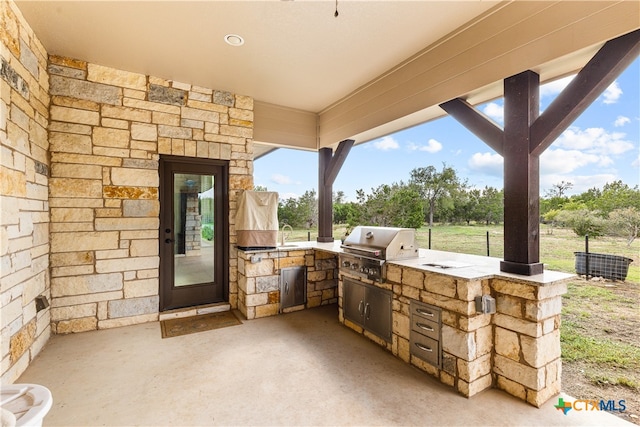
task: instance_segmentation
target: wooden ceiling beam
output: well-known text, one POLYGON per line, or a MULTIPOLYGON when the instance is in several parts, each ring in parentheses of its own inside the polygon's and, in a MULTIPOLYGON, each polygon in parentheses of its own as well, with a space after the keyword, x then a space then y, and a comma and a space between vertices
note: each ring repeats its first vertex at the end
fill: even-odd
POLYGON ((640 54, 640 30, 637 30, 607 42, 538 118, 532 125, 531 129, 530 152, 535 155, 539 155, 547 149, 575 120, 581 114, 593 103, 640 54))
POLYGON ((489 118, 477 110, 466 101, 460 98, 457 98, 440 104, 440 107, 451 116, 453 117, 500 155, 503 156, 503 147, 504 131, 489 118))

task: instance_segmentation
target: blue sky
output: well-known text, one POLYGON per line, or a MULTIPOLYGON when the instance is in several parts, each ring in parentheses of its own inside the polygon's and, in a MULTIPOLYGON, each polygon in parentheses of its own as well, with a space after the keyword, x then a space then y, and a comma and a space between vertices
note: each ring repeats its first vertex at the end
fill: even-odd
MULTIPOLYGON (((555 184, 565 181, 574 184, 567 194, 578 194, 592 187, 601 188, 605 183, 621 180, 632 187, 640 184, 640 59, 636 59, 632 64, 542 155, 540 161, 540 190, 541 196, 555 184)), ((367 193, 382 184, 409 180, 411 169, 432 165, 441 170, 443 162, 454 168, 461 179, 467 179, 469 184, 477 188, 488 186, 503 189, 503 167, 502 158, 450 116, 436 120, 353 147, 333 186, 333 191, 343 191, 349 200, 355 200, 356 190, 363 189, 367 193)), ((281 199, 298 197, 308 190, 317 189, 317 153, 298 150, 280 149, 254 161, 254 183, 271 191, 277 191, 281 199)), ((570 80, 571 76, 542 86, 540 91, 541 110, 545 109, 570 80)), ((502 126, 503 99, 475 107, 502 126)))

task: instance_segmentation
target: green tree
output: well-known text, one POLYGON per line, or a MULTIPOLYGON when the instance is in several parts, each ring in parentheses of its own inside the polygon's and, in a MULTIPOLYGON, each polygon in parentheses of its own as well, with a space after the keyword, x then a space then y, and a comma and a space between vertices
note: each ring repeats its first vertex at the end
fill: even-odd
POLYGON ((588 204, 590 209, 599 211, 604 218, 611 212, 617 209, 631 207, 638 209, 640 209, 640 189, 636 186, 632 188, 620 181, 615 181, 615 182, 605 184, 601 192, 599 197, 593 199, 588 204))
POLYGON ((476 220, 485 222, 486 226, 492 223, 498 224, 504 219, 504 191, 492 187, 486 186, 482 191, 480 198, 477 205, 477 213, 476 220))
POLYGON ((476 220, 477 216, 478 206, 481 195, 480 190, 474 188, 468 190, 462 189, 452 192, 452 196, 454 203, 454 207, 452 211, 452 215, 450 219, 456 222, 466 222, 466 224, 470 226, 470 222, 476 220))
POLYGON ((310 228, 317 224, 318 218, 318 204, 315 190, 309 190, 304 193, 298 200, 299 217, 302 223, 298 225, 306 228, 310 228))
POLYGON ((640 211, 634 207, 627 207, 625 208, 615 209, 608 215, 608 230, 611 235, 625 237, 627 241, 627 246, 630 246, 633 241, 640 235, 640 211))
POLYGON ((300 222, 298 208, 298 201, 294 198, 290 198, 288 199, 280 201, 278 207, 278 219, 281 226, 285 224, 289 224, 293 227, 298 227, 300 222))
POLYGON ((367 225, 404 227, 420 228, 423 222, 423 208, 419 195, 415 189, 401 182, 389 185, 384 184, 372 189, 370 194, 366 194, 362 189, 356 191, 357 202, 351 210, 349 224, 351 226, 368 224, 367 225), (359 209, 354 208, 359 205, 359 209))
POLYGON ((423 207, 418 193, 413 188, 406 186, 402 186, 394 189, 393 190, 386 210, 391 219, 391 225, 396 227, 419 228, 423 225, 423 207))
POLYGON ((315 190, 309 190, 297 199, 291 198, 279 202, 278 211, 278 216, 281 226, 285 223, 297 228, 310 228, 317 223, 318 213, 316 193, 315 190))
POLYGON ((442 199, 449 196, 462 185, 458 178, 454 169, 443 163, 442 171, 438 172, 434 166, 413 169, 411 172, 410 183, 416 186, 420 195, 427 202, 428 218, 429 226, 433 226, 434 213, 436 209, 437 202, 442 199))
POLYGON ((576 235, 583 237, 587 235, 591 237, 598 237, 604 235, 605 226, 605 222, 596 212, 583 209, 570 211, 566 210, 561 211, 557 216, 558 221, 566 225, 572 229, 576 235))

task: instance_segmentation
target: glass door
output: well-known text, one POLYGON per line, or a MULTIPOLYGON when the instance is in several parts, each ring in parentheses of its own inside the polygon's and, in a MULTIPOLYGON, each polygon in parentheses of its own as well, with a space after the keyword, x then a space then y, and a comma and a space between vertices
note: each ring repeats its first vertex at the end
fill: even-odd
POLYGON ((228 273, 228 221, 226 169, 220 162, 195 159, 175 159, 162 157, 161 162, 161 225, 160 234, 161 278, 161 310, 205 304, 223 301, 226 295, 228 273))

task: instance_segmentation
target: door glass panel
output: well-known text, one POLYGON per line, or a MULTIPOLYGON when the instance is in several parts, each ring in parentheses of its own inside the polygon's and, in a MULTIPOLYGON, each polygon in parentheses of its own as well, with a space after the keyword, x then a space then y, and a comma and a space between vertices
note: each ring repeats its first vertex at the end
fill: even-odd
POLYGON ((214 260, 214 177, 209 175, 174 173, 174 199, 173 203, 174 233, 174 286, 187 286, 214 282, 214 273, 215 269, 214 260))

